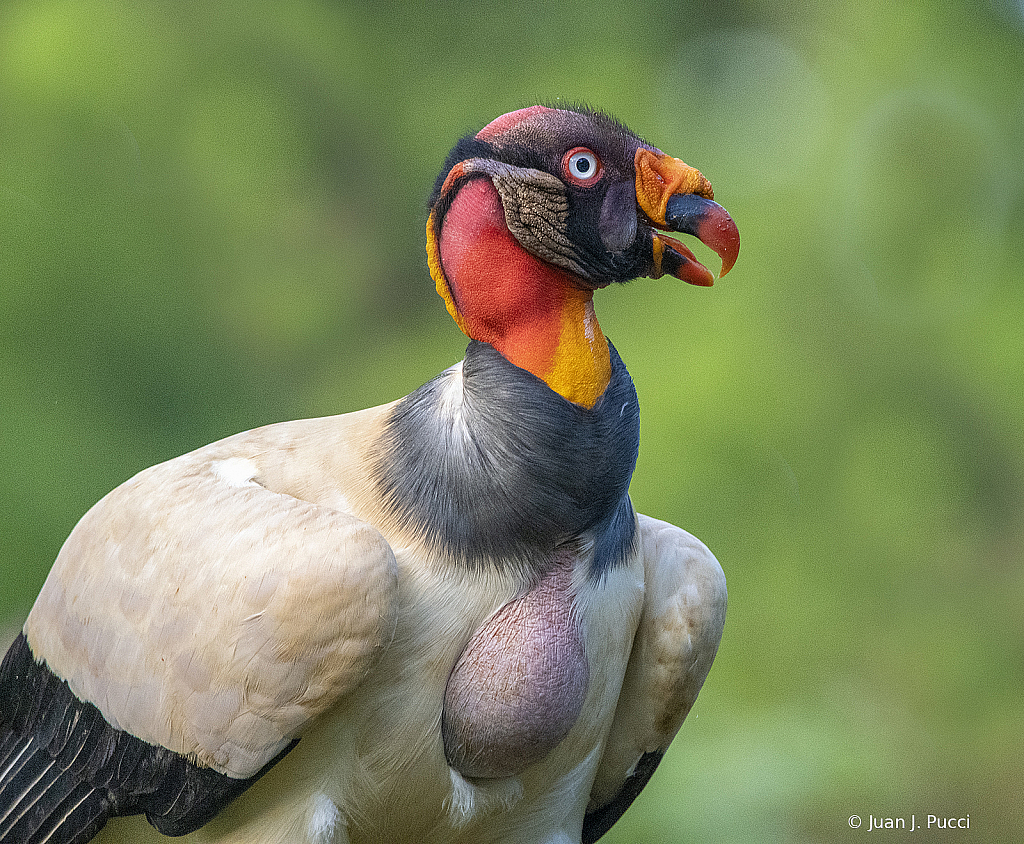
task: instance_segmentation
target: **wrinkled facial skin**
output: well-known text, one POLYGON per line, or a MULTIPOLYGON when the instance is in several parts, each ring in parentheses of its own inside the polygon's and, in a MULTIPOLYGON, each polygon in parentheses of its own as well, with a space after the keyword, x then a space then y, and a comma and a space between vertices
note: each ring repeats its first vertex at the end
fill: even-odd
POLYGON ((567 204, 564 232, 575 248, 575 262, 583 270, 579 274, 594 287, 643 276, 651 264, 651 235, 648 227, 639 225, 635 191, 634 156, 640 146, 655 150, 611 118, 600 114, 596 118, 560 110, 524 109, 526 116, 504 131, 493 131, 494 123, 476 136, 492 142, 498 156, 513 165, 550 174, 560 179, 567 204), (587 184, 567 178, 565 156, 572 150, 586 150, 595 154, 599 173, 587 184))

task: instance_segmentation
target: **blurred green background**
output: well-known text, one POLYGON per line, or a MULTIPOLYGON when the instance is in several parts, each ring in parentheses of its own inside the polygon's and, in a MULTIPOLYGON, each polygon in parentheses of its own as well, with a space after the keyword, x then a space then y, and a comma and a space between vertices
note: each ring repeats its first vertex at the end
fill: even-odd
POLYGON ((869 817, 970 817, 970 831, 887 833, 887 841, 1024 841, 1024 32, 1024 5, 1007 1, 644 3, 406 4, 6 0, 0 15, 0 615, 13 637, 65 536, 91 503, 139 469, 237 431, 276 420, 349 411, 402 396, 460 357, 466 342, 447 316, 424 267, 425 197, 451 143, 505 111, 541 100, 581 99, 610 111, 656 145, 703 170, 738 223, 744 243, 736 270, 711 290, 649 279, 598 294, 598 315, 634 375, 643 407, 643 441, 632 493, 639 509, 687 527, 714 549, 729 576, 730 612, 719 656, 697 705, 653 783, 606 840, 623 842, 813 842, 866 837, 869 817))

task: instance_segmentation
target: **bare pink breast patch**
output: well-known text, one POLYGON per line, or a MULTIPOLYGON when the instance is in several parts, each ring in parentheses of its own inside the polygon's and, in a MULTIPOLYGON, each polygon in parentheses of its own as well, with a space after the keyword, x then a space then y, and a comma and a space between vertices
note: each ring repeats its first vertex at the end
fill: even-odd
POLYGON ((447 762, 463 776, 474 778, 508 777, 541 760, 563 740, 577 720, 586 695, 589 673, 585 650, 570 596, 572 556, 566 556, 529 592, 503 606, 475 633, 452 671, 447 685, 442 716, 442 734, 447 762))

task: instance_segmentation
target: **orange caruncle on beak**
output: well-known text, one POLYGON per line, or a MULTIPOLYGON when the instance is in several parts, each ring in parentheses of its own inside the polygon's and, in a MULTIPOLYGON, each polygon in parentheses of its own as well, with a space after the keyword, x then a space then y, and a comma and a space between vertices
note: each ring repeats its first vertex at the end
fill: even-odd
MULTIPOLYGON (((639 148, 634 159, 637 203, 653 225, 664 230, 683 232, 693 235, 718 254, 723 260, 720 276, 724 276, 735 263, 739 249, 739 235, 737 227, 724 208, 713 201, 713 191, 710 183, 699 171, 679 160, 656 150, 639 148)), ((667 273, 695 285, 708 286, 714 282, 714 275, 698 262, 691 251, 674 238, 655 234, 652 245, 653 277, 667 273)))
POLYGON ((636 196, 641 207, 655 225, 666 226, 665 213, 669 197, 675 194, 694 194, 713 200, 713 190, 709 181, 696 169, 673 157, 645 148, 639 148, 635 154, 634 163, 636 174, 636 196))

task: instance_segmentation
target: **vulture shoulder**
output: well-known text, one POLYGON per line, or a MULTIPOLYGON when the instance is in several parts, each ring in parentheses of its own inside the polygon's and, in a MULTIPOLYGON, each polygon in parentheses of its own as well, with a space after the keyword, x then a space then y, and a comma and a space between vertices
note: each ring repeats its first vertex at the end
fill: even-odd
POLYGON ((84 516, 66 541, 26 623, 25 633, 34 657, 63 679, 79 699, 92 702, 110 724, 149 743, 165 747, 231 778, 251 778, 290 745, 304 725, 356 688, 394 633, 397 568, 393 552, 380 532, 348 511, 344 475, 354 467, 334 465, 342 454, 360 453, 353 433, 376 421, 372 411, 363 411, 351 425, 345 417, 274 425, 232 437, 143 471, 107 495, 84 516), (289 478, 272 467, 288 464, 289 478))
POLYGON ((640 552, 644 563, 645 584, 644 603, 609 736, 594 782, 584 827, 583 844, 597 840, 619 819, 649 780, 694 703, 713 662, 723 631, 727 597, 724 573, 710 550, 698 538, 668 523, 639 514, 638 519, 640 552))

